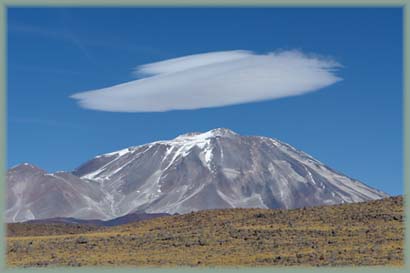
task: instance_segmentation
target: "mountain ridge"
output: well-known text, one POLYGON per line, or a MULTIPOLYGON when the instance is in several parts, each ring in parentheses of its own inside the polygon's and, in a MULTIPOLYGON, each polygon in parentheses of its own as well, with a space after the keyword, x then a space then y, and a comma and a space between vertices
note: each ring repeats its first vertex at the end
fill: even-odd
MULTIPOLYGON (((62 208, 49 214, 47 218, 60 217, 73 217, 83 219, 96 218, 106 220, 141 211, 148 213, 184 213, 206 209, 239 207, 274 208, 292 208, 331 204, 358 202, 382 198, 388 195, 333 170, 318 160, 286 143, 268 137, 252 136, 242 136, 227 128, 218 128, 202 133, 197 132, 182 134, 171 140, 162 140, 99 155, 81 165, 71 172, 60 172, 35 176, 38 185, 64 184, 63 194, 54 191, 55 196, 51 199, 61 199, 71 210, 62 208)), ((23 199, 36 193, 34 188, 30 194, 24 191, 25 184, 19 187, 13 186, 13 181, 22 184, 13 168, 8 171, 8 185, 13 199, 8 203, 7 218, 13 221, 38 219, 47 215, 34 212, 27 204, 34 201, 23 199)), ((22 176, 27 183, 28 170, 37 168, 25 166, 22 176)), ((35 199, 35 211, 46 205, 35 199)))

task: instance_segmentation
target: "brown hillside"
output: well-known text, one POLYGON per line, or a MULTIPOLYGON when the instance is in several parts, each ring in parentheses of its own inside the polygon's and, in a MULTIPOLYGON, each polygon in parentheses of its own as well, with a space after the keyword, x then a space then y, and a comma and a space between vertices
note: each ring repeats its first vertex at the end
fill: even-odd
POLYGON ((7 241, 7 263, 11 266, 93 266, 97 265, 138 266, 255 266, 289 265, 308 266, 330 265, 334 266, 349 265, 403 265, 403 246, 404 230, 402 197, 393 197, 381 200, 361 203, 290 210, 240 209, 210 210, 176 216, 162 217, 126 225, 109 228, 72 227, 52 226, 45 228, 40 225, 28 224, 10 225, 7 241))

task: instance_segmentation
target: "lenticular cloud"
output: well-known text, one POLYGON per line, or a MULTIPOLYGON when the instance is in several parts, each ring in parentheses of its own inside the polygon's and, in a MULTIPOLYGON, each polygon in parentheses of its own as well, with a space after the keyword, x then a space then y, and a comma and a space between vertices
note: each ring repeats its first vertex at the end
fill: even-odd
POLYGON ((192 55, 139 66, 135 69, 135 74, 143 78, 121 84, 96 90, 77 93, 71 96, 78 101, 81 107, 96 110, 118 112, 158 112, 174 110, 184 110, 216 107, 267 100, 304 94, 308 92, 312 92, 333 84, 341 79, 335 75, 335 70, 341 66, 334 61, 316 56, 307 55, 297 51, 284 51, 265 54, 258 54, 248 51, 236 50, 192 55))

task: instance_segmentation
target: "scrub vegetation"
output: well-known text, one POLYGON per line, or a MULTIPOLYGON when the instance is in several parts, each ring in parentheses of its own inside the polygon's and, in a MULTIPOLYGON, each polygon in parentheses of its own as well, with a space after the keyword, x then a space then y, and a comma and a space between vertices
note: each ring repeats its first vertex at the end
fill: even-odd
POLYGON ((201 211, 182 215, 162 217, 114 227, 99 227, 83 225, 57 224, 9 224, 7 242, 7 265, 14 267, 67 266, 153 266, 158 267, 193 266, 337 266, 382 265, 403 266, 403 253, 404 229, 402 197, 392 197, 380 200, 360 203, 285 210, 259 209, 228 209, 201 211))

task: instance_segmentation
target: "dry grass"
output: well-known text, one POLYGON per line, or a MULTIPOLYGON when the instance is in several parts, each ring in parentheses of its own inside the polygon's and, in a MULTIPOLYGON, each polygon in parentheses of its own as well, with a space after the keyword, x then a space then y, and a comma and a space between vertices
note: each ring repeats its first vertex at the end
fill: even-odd
POLYGON ((291 210, 239 209, 211 210, 170 217, 163 217, 132 224, 108 228, 75 227, 80 231, 75 235, 72 227, 56 226, 48 229, 49 234, 44 234, 44 229, 39 233, 40 226, 31 224, 22 224, 18 227, 11 225, 8 230, 14 228, 13 235, 7 238, 7 263, 11 266, 93 266, 107 265, 126 266, 251 266, 292 265, 297 266, 388 265, 399 266, 403 265, 403 244, 404 230, 402 197, 395 197, 372 202, 291 210), (42 236, 33 236, 37 233, 42 236))

